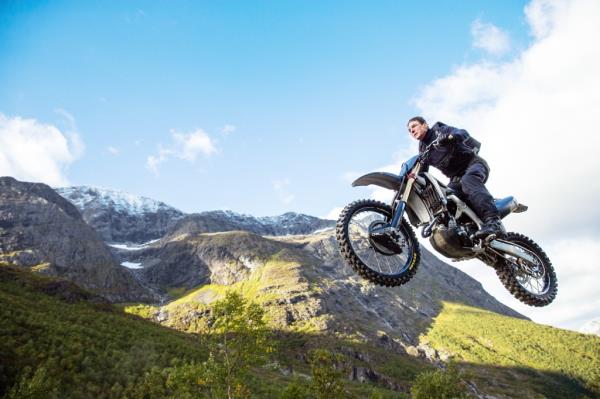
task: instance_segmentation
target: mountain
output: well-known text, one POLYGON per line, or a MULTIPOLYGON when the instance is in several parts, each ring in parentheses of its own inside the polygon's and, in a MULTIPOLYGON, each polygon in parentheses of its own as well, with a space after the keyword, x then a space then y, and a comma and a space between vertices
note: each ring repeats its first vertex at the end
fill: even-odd
POLYGON ((116 190, 86 186, 55 188, 56 192, 76 206, 82 215, 84 220, 98 232, 107 243, 142 243, 168 236, 212 232, 243 230, 263 235, 307 234, 321 229, 332 228, 336 222, 291 212, 279 216, 263 217, 256 217, 229 211, 210 211, 192 214, 186 214, 162 202, 116 190))
POLYGON ((70 203, 45 184, 20 182, 11 177, 0 177, 0 260, 9 263, 44 273, 64 277, 103 296, 112 301, 151 300, 155 297, 125 268, 119 265, 110 251, 93 229, 84 222, 78 210, 70 203))
POLYGON ((197 306, 208 304, 222 296, 225 290, 234 289, 260 303, 268 310, 274 325, 281 329, 337 333, 345 335, 357 334, 376 341, 378 332, 403 345, 417 345, 419 334, 424 332, 441 309, 443 301, 458 302, 491 310, 498 313, 520 318, 524 317, 497 301, 483 290, 481 284, 457 269, 446 265, 424 249, 420 269, 414 279, 403 287, 387 288, 375 286, 359 278, 341 259, 333 231, 329 230, 307 235, 263 237, 253 233, 241 231, 196 234, 161 240, 145 248, 123 254, 131 262, 139 263, 142 267, 134 271, 143 282, 164 294, 187 293, 184 297, 163 306, 153 307, 154 316, 167 325, 187 330, 193 328, 197 306))
POLYGON ((192 234, 242 230, 261 235, 278 236, 286 235, 307 234, 320 230, 334 227, 335 221, 322 219, 312 216, 290 212, 284 214, 279 216, 267 217, 256 217, 237 213, 230 211, 211 211, 195 214, 190 214, 179 220, 175 226, 168 232, 168 236, 175 237, 186 234, 192 234))
POLYGON ((111 226, 122 220, 121 216, 157 212, 158 207, 136 206, 133 200, 119 207, 116 195, 81 202, 82 209, 115 214, 96 226, 100 233, 84 222, 77 208, 46 185, 20 182, 0 177, 0 334, 8 339, 0 340, 0 358, 10 360, 0 370, 0 395, 4 386, 28 388, 37 385, 41 392, 65 391, 72 397, 88 397, 100 391, 104 397, 138 397, 137 387, 158 388, 176 367, 189 376, 188 362, 198 365, 207 360, 204 335, 213 321, 213 306, 231 290, 260 305, 279 348, 267 368, 253 371, 258 378, 252 388, 257 397, 279 397, 284 386, 311 373, 306 360, 311 349, 322 348, 341 357, 339 366, 347 370, 348 388, 355 397, 397 397, 405 394, 419 372, 435 368, 453 359, 465 373, 462 384, 476 397, 593 397, 600 392, 598 381, 599 338, 536 325, 487 294, 478 282, 424 250, 417 275, 404 286, 390 288, 375 286, 358 277, 341 259, 331 221, 290 213, 268 219, 219 211, 190 215, 174 214, 174 221, 163 220, 161 227, 146 226, 154 231, 152 241, 132 246, 134 234, 111 226), (124 314, 97 296, 130 304, 119 305, 128 313, 144 317, 154 323, 124 314), (62 276, 94 292, 89 294, 66 281, 43 276, 38 273, 62 276), (174 330, 199 335, 200 339, 182 341, 174 330), (116 244, 112 235, 119 230, 122 240, 130 245, 116 244), (110 248, 101 238, 110 231, 110 248), (158 329, 157 322, 169 329, 158 329))
POLYGON ((140 243, 159 238, 172 228, 178 220, 184 216, 182 212, 162 202, 116 190, 85 186, 55 188, 55 191, 77 207, 86 222, 96 230, 106 242, 124 243, 122 242, 140 243))

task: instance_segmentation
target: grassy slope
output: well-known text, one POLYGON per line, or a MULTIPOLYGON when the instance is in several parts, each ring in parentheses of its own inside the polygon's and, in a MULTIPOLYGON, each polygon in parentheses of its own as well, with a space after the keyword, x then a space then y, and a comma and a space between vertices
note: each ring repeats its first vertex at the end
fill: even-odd
POLYGON ((86 292, 76 287, 62 284, 56 290, 56 284, 58 280, 33 274, 10 267, 0 265, 0 359, 0 395, 19 378, 19 374, 28 366, 34 370, 40 367, 47 368, 50 377, 60 382, 60 390, 68 397, 110 397, 111 388, 115 395, 134 383, 152 366, 167 367, 175 360, 202 360, 206 355, 192 337, 117 311, 111 305, 90 303, 86 292))
MULTIPOLYGON (((125 313, 111 305, 89 303, 89 294, 73 285, 61 285, 61 293, 54 289, 56 279, 40 276, 14 268, 0 265, 0 371, 0 397, 18 380, 27 366, 34 370, 44 367, 48 378, 58 383, 60 397, 85 398, 116 398, 129 397, 128 393, 142 380, 145 373, 153 367, 166 368, 178 361, 204 361, 207 354, 194 336, 173 330, 125 313), (64 290, 70 291, 65 301, 64 290)), ((355 357, 355 353, 368 353, 374 365, 381 366, 377 371, 385 373, 389 380, 406 389, 418 373, 431 367, 421 361, 407 356, 391 356, 383 349, 311 334, 275 332, 276 345, 279 349, 273 360, 284 370, 292 368, 297 373, 309 375, 310 371, 304 359, 311 348, 327 348, 342 354, 345 358, 344 366, 349 374, 352 367, 369 367, 364 361, 355 357)), ((276 398, 292 378, 281 373, 278 368, 267 368, 254 371, 259 378, 253 384, 253 392, 260 398, 276 398)), ((399 393, 384 388, 385 384, 378 386, 346 382, 347 389, 357 397, 368 397, 375 388, 386 398, 399 397, 399 393)))
POLYGON ((436 349, 454 354, 454 359, 464 364, 477 384, 486 392, 494 394, 503 394, 515 397, 536 397, 540 395, 559 398, 587 396, 592 397, 600 396, 600 337, 592 336, 536 324, 532 322, 503 316, 484 310, 457 304, 445 303, 443 311, 439 314, 430 330, 421 340, 436 349))
MULTIPOLYGON (((35 369, 43 365, 61 385, 61 392, 67 397, 122 397, 153 365, 162 368, 170 366, 173 360, 203 360, 207 354, 193 337, 126 314, 109 305, 89 303, 90 295, 75 287, 55 286, 55 280, 3 266, 0 271, 0 394, 16 381, 26 365, 35 369)), ((462 305, 444 304, 444 308, 423 341, 437 349, 453 353, 480 391, 500 397, 581 397, 585 394, 591 398, 599 395, 600 338, 552 328, 462 305)), ((303 358, 311 348, 328 348, 344 355, 346 368, 361 367, 374 370, 405 389, 419 372, 428 368, 422 361, 405 356, 396 356, 382 348, 302 331, 276 332, 279 349, 276 359, 283 369, 292 368, 303 375, 311 372, 303 358)), ((276 258, 271 260, 257 280, 238 284, 234 288, 259 301, 268 302, 272 297, 261 298, 262 284, 277 285, 295 281, 301 290, 306 289, 305 282, 296 279, 295 266, 276 258), (288 270, 290 274, 282 273, 281 268, 288 270)), ((291 379, 275 369, 256 370, 261 382, 253 388, 258 397, 276 397, 291 379)), ((193 298, 202 297, 209 291, 220 296, 226 287, 206 286, 193 291, 168 307, 173 311, 178 306, 195 306, 193 298)), ((368 397, 373 385, 347 383, 348 389, 359 397, 368 397)), ((385 397, 398 397, 390 391, 381 390, 385 397)))

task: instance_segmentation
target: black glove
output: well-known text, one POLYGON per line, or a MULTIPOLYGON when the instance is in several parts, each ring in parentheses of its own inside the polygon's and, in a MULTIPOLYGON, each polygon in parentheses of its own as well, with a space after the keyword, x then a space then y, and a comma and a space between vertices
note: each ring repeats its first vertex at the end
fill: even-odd
POLYGON ((438 144, 444 146, 449 144, 454 140, 454 136, 453 136, 450 134, 444 133, 440 133, 438 137, 438 144))

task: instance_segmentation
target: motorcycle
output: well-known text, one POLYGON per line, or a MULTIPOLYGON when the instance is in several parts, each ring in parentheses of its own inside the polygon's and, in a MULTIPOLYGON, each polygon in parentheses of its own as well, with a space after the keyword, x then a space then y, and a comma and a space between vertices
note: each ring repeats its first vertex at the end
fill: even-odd
MULTIPOLYGON (((557 279, 551 261, 539 245, 523 234, 512 232, 478 239, 474 234, 482 228, 483 222, 467 203, 452 190, 429 173, 421 171, 430 153, 441 144, 436 139, 421 153, 403 163, 399 175, 383 172, 369 173, 355 180, 351 186, 376 185, 396 192, 391 205, 375 200, 358 200, 347 205, 341 213, 336 226, 336 236, 341 256, 362 277, 378 285, 391 287, 405 284, 416 274, 420 261, 420 246, 412 227, 421 228, 422 238, 428 238, 435 251, 455 261, 478 259, 495 269, 500 280, 512 295, 525 304, 539 307, 549 305, 557 295, 557 279)), ((521 213, 529 208, 510 196, 494 201, 502 219, 512 213, 521 213)))

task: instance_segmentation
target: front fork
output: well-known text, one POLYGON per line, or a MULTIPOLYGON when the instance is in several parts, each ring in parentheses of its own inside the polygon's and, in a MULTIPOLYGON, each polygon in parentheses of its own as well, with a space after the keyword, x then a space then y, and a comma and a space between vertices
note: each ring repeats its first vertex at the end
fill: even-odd
POLYGON ((402 218, 414 183, 419 172, 421 168, 421 164, 417 163, 410 173, 407 174, 406 179, 406 184, 402 193, 399 198, 393 201, 398 201, 394 215, 390 224, 390 227, 394 229, 398 229, 402 222, 402 218))

